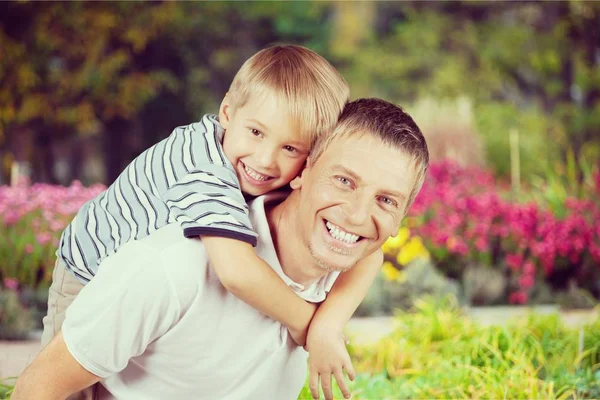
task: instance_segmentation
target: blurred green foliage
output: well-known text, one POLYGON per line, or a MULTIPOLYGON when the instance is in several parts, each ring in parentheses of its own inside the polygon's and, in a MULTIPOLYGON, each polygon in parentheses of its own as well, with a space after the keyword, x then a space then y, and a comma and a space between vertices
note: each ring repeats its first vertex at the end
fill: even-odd
MULTIPOLYGON (((566 327, 558 314, 540 315, 532 313, 528 316, 515 318, 504 325, 483 326, 466 316, 451 298, 437 300, 426 298, 415 302, 413 311, 398 313, 395 331, 374 343, 349 345, 357 377, 350 387, 354 399, 596 399, 600 394, 600 337, 599 333, 600 321, 596 320, 577 329, 566 327)), ((308 383, 302 390, 299 399, 311 399, 308 383)), ((334 381, 334 398, 343 398, 334 381)))
MULTIPOLYGON (((238 67, 254 52, 274 42, 289 42, 308 46, 320 53, 337 66, 351 84, 353 97, 376 96, 409 106, 426 97, 449 102, 466 97, 472 104, 474 130, 483 137, 487 158, 499 175, 509 174, 508 131, 519 130, 523 179, 544 174, 550 166, 567 163, 566 150, 570 149, 577 164, 583 153, 599 156, 600 104, 600 41, 600 3, 574 0, 563 2, 221 2, 146 3, 95 2, 43 3, 21 2, 4 3, 0 15, 0 156, 33 161, 35 171, 50 170, 53 160, 42 157, 40 149, 63 139, 74 142, 95 134, 103 144, 110 182, 124 164, 139 152, 163 137, 174 127, 198 118, 202 113, 215 111, 238 67), (143 132, 141 143, 126 139, 135 131, 143 132)), ((52 181, 52 175, 37 174, 34 179, 52 181)), ((582 172, 577 170, 576 179, 582 180, 582 172)))

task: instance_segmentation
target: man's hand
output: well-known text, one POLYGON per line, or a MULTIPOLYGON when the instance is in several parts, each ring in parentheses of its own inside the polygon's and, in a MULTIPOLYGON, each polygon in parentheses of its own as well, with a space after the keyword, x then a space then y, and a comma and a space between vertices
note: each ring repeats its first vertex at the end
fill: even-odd
POLYGON ((346 339, 340 327, 333 327, 324 323, 312 323, 308 333, 306 350, 309 351, 309 387, 313 398, 318 399, 320 395, 319 380, 320 380, 324 395, 327 400, 333 399, 332 388, 332 375, 334 376, 345 398, 350 398, 351 394, 344 376, 345 370, 350 380, 354 380, 355 374, 351 360, 346 348, 346 339))

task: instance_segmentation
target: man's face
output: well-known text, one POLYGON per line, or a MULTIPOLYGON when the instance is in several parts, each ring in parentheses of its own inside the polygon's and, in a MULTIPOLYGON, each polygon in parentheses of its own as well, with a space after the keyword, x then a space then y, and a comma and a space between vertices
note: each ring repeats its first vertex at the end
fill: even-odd
POLYGON ((378 139, 367 134, 334 140, 313 164, 309 156, 306 168, 300 177, 293 182, 293 188, 300 189, 300 204, 297 215, 301 238, 307 245, 314 260, 319 267, 328 270, 347 270, 380 247, 386 239, 396 233, 404 214, 406 201, 412 189, 415 178, 413 159, 396 149, 384 144, 378 139))
POLYGON ((301 138, 294 123, 288 116, 288 109, 286 101, 275 96, 262 96, 254 95, 242 107, 234 108, 230 103, 230 99, 226 97, 221 106, 219 117, 220 123, 226 131, 223 141, 224 152, 235 168, 243 192, 256 196, 260 195, 284 186, 297 176, 304 165, 308 152, 310 144, 307 140, 301 138))

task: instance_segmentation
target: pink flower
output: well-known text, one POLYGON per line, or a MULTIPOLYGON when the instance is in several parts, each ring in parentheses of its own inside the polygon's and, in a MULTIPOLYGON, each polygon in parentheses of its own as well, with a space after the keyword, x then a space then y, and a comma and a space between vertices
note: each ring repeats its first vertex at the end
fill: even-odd
POLYGON ((43 246, 44 245, 49 242, 52 238, 52 237, 48 232, 44 232, 37 235, 36 234, 36 239, 39 244, 43 246))
POLYGON ((522 255, 516 254, 507 254, 505 258, 505 261, 508 267, 513 270, 516 271, 520 270, 521 266, 523 262, 523 258, 522 255))
POLYGON ((519 279, 519 285, 524 289, 528 289, 534 286, 534 280, 533 276, 528 274, 523 274, 519 279))
POLYGON ((33 253, 34 249, 33 245, 31 244, 26 244, 24 249, 26 253, 30 254, 33 253))
POLYGON ((488 249, 489 244, 486 238, 482 237, 480 237, 476 239, 475 244, 476 249, 481 252, 485 252, 489 250, 488 249))
POLYGON ((11 290, 15 291, 18 289, 19 283, 17 279, 13 278, 4 278, 3 283, 5 288, 11 290))
POLYGON ((510 294, 509 298, 509 302, 512 304, 526 304, 528 300, 528 294, 522 291, 518 291, 510 294))

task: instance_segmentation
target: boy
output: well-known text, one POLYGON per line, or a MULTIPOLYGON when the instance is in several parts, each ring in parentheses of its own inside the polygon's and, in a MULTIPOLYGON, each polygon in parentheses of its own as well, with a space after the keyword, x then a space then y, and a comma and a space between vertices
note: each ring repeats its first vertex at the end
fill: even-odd
MULTIPOLYGON (((310 50, 297 46, 277 46, 261 51, 246 61, 236 75, 220 107, 219 116, 205 115, 200 122, 175 129, 169 137, 138 156, 106 191, 84 205, 62 235, 49 296, 49 311, 44 320, 43 346, 60 330, 66 309, 85 283, 92 279, 101 261, 117 251, 124 243, 139 239, 175 220, 181 224, 185 237, 201 238, 208 252, 212 266, 224 287, 245 302, 288 327, 293 338, 300 345, 304 344, 310 322, 315 312, 315 306, 300 299, 254 252, 256 237, 248 217, 248 209, 242 193, 257 196, 282 187, 299 175, 314 140, 332 130, 348 98, 347 83, 328 62, 310 50)), ((345 350, 337 346, 342 328, 364 296, 381 263, 381 252, 360 263, 345 279, 338 296, 345 301, 330 300, 336 307, 325 306, 314 329, 315 340, 308 342, 312 368, 324 373, 342 363, 352 379, 353 371, 345 350)))

